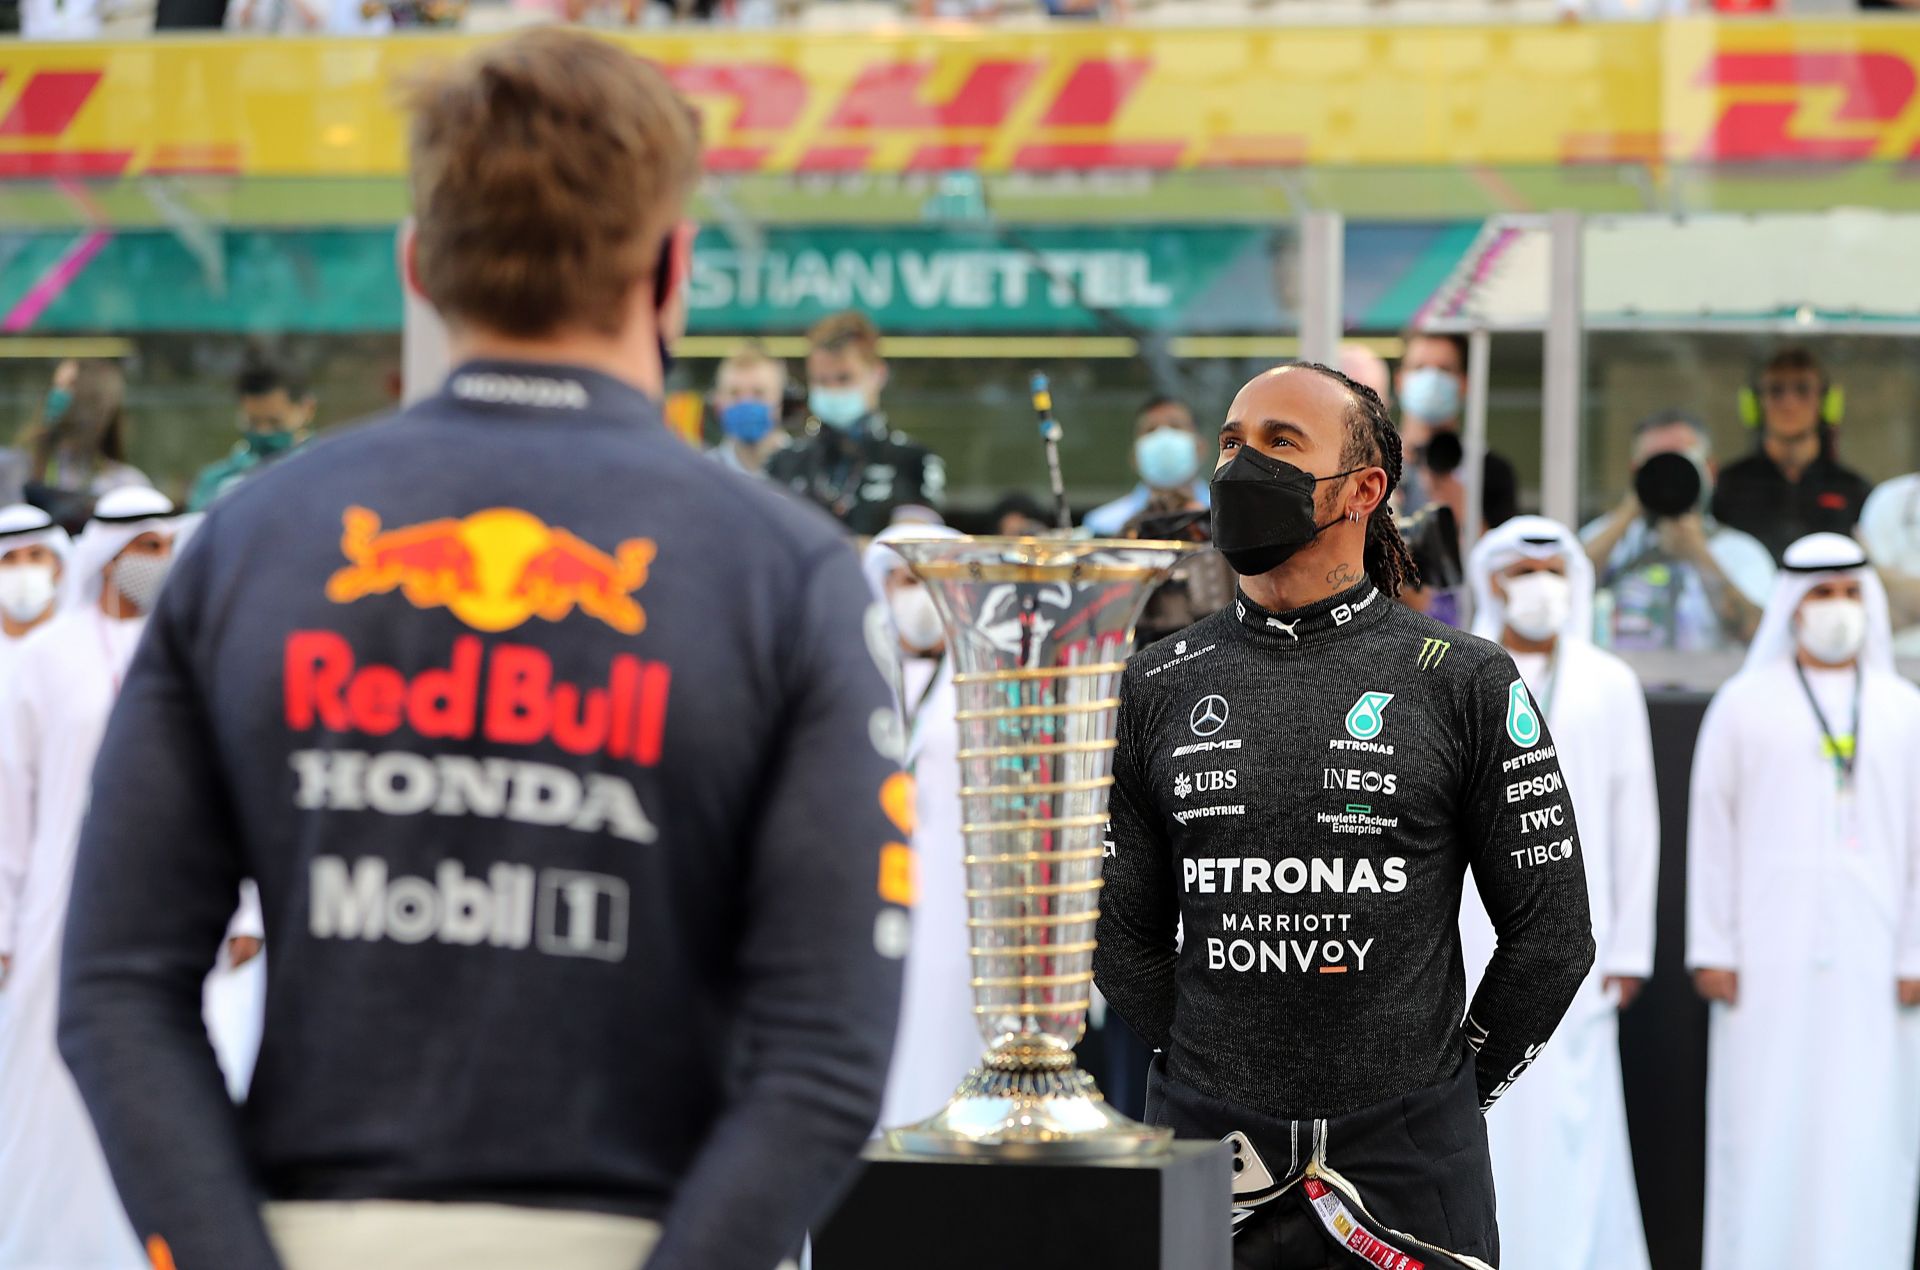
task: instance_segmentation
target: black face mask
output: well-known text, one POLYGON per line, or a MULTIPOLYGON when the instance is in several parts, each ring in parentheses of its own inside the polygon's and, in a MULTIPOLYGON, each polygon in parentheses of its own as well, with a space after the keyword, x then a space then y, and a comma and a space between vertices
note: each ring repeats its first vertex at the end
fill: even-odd
POLYGON ((656 263, 654 297, 657 337, 662 383, 662 393, 664 398, 666 381, 675 363, 675 358, 664 333, 664 315, 670 296, 670 284, 673 244, 673 234, 671 230, 662 244, 656 263))
POLYGON ((1315 487, 1322 481, 1338 479, 1364 469, 1357 468, 1320 478, 1284 462, 1269 457, 1243 444, 1233 459, 1216 471, 1211 482, 1213 543, 1240 576, 1259 576, 1279 566, 1339 519, 1320 525, 1315 520, 1315 487))

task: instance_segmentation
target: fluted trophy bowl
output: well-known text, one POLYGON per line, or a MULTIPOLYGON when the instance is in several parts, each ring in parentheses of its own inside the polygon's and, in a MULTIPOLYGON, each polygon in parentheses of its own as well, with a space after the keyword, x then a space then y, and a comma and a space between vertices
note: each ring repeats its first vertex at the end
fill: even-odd
POLYGON ((980 537, 889 540, 931 592, 954 661, 973 1009, 987 1049, 947 1106, 918 1125, 888 1131, 888 1142, 898 1151, 932 1156, 990 1155, 1002 1158, 1081 1159, 1151 1152, 1165 1147, 1171 1132, 1133 1122, 1112 1109, 1073 1057, 1092 1000, 1094 951, 1120 679, 1148 595, 1191 547, 1169 542, 980 537))

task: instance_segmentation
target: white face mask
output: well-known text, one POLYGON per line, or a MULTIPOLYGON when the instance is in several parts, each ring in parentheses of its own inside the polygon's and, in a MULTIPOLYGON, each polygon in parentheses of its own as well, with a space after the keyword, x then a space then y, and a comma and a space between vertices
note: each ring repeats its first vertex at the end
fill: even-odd
POLYGON ((943 628, 930 594, 924 585, 909 585, 895 590, 888 600, 902 643, 911 650, 923 653, 939 648, 944 639, 943 628))
POLYGON ((113 566, 111 582, 114 587, 143 613, 150 613, 158 599, 171 567, 172 555, 130 554, 119 558, 113 566))
POLYGON ((1856 657, 1863 644, 1866 631, 1866 611, 1863 601, 1842 598, 1807 602, 1800 608, 1798 620, 1798 639, 1802 648, 1816 660, 1828 664, 1846 663, 1856 657))
POLYGON ((0 612, 16 623, 28 623, 44 615, 54 602, 56 588, 54 567, 49 564, 20 564, 0 568, 0 612))
POLYGON ((1547 572, 1531 572, 1506 581, 1505 621, 1508 626, 1525 639, 1539 641, 1557 636, 1566 624, 1570 612, 1571 585, 1563 575, 1547 572))

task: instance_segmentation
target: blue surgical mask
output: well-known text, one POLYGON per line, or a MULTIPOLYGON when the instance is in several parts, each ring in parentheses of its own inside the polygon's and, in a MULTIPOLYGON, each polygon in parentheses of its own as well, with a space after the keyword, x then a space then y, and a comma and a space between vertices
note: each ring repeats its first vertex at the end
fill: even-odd
POLYGON ((842 431, 851 430, 869 411, 864 392, 858 387, 832 387, 816 386, 809 389, 808 402, 810 413, 822 423, 842 431))
POLYGON ((1430 423, 1446 423, 1458 418, 1461 407, 1460 385, 1455 377, 1436 367, 1423 367, 1408 373, 1401 389, 1400 400, 1404 413, 1430 423))
POLYGON ((1194 479, 1199 467, 1199 455, 1194 434, 1184 428, 1162 427, 1139 437, 1135 440, 1134 457, 1136 467, 1146 484, 1155 489, 1176 489, 1186 486, 1194 479))
POLYGON ((58 422, 66 413, 73 403, 73 392, 68 388, 56 386, 49 389, 45 402, 45 418, 48 423, 58 422))
POLYGON ((726 436, 745 445, 755 445, 767 436, 774 424, 773 414, 765 402, 758 400, 740 400, 725 406, 720 413, 720 425, 726 436))

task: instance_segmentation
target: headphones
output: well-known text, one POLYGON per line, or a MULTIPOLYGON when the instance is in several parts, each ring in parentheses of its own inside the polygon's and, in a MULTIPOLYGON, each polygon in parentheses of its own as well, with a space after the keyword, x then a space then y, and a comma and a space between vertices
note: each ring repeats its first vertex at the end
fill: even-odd
MULTIPOLYGON (((1845 393, 1841 387, 1826 380, 1823 374, 1820 398, 1819 420, 1821 424, 1829 428, 1841 425, 1845 409, 1845 393)), ((1764 421, 1758 379, 1740 388, 1737 400, 1738 417, 1743 425, 1750 429, 1758 429, 1764 421)))

